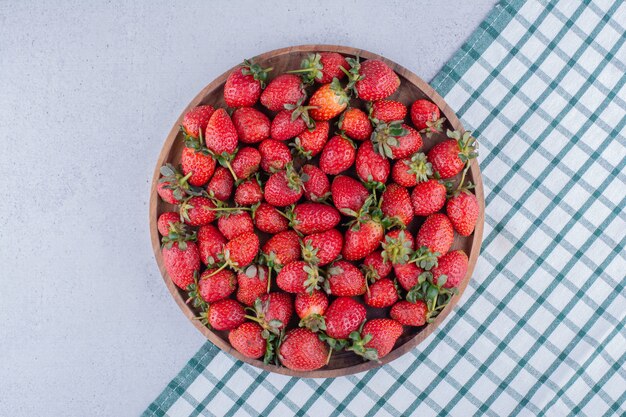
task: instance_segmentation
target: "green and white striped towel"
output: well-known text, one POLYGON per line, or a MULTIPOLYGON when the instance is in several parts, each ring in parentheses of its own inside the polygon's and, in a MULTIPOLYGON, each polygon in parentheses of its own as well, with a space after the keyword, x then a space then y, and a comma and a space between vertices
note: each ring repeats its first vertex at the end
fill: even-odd
POLYGON ((626 86, 626 2, 621 0, 585 1, 502 1, 431 84, 458 113, 467 128, 475 131, 481 143, 481 162, 486 192, 486 220, 483 252, 463 298, 443 326, 412 352, 379 369, 352 376, 329 379, 297 379, 260 371, 223 353, 208 342, 144 413, 149 416, 275 415, 320 416, 486 415, 609 416, 626 414, 626 336, 623 325, 626 320, 626 254, 626 86))

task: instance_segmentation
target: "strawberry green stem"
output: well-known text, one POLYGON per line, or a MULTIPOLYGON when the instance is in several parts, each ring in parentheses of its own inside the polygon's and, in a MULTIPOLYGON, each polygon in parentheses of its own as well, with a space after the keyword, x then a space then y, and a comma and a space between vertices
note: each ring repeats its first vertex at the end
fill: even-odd
POLYGON ((271 283, 271 274, 272 268, 270 267, 268 267, 268 272, 267 281, 268 279, 267 287, 267 291, 268 295, 270 293, 271 283))
POLYGON ((457 191, 461 189, 465 180, 466 175, 470 167, 470 161, 469 159, 466 163, 466 165, 462 173, 461 179, 455 191, 457 191))
POLYGON ((233 170, 231 165, 229 161, 224 161, 225 163, 226 168, 228 169, 234 179, 234 181, 238 181, 238 177, 237 176, 233 170))
POLYGON ((329 350, 329 353, 326 360, 326 365, 328 365, 332 355, 333 350, 331 347, 329 350))
POLYGON ((214 275, 215 275, 226 268, 229 264, 230 263, 226 262, 224 264, 214 271, 205 277, 203 278, 208 278, 214 275))
POLYGON ((179 181, 180 184, 183 184, 192 176, 193 172, 194 171, 191 171, 182 178, 179 181))

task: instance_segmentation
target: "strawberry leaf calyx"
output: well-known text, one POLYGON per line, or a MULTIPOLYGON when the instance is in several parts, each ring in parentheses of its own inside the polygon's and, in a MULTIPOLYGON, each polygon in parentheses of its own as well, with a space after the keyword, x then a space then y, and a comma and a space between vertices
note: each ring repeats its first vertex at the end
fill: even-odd
POLYGON ((438 259, 440 256, 440 252, 433 252, 426 246, 420 246, 412 255, 408 263, 415 263, 424 270, 428 271, 437 266, 438 266, 438 259))
POLYGON ((389 123, 378 123, 372 133, 371 138, 374 145, 374 150, 382 156, 391 159, 393 158, 393 147, 397 147, 399 144, 398 138, 408 135, 409 131, 402 126, 402 121, 394 121, 389 123))
POLYGON ((385 240, 382 244, 382 258, 385 263, 398 264, 406 264, 410 259, 413 254, 412 247, 412 242, 407 237, 403 229, 399 233, 397 239, 386 235, 385 240))
POLYGON ((418 183, 427 181, 431 177, 433 176, 432 164, 428 161, 426 156, 423 152, 419 152, 414 154, 409 161, 403 161, 409 167, 408 172, 414 175, 418 183))
POLYGON ((360 328, 359 331, 354 331, 349 335, 350 345, 346 350, 351 351, 367 360, 380 362, 378 355, 378 350, 364 346, 372 340, 373 336, 368 333, 361 337, 360 328))
POLYGON ((286 73, 296 74, 300 74, 301 77, 304 84, 310 85, 316 80, 322 79, 323 75, 322 71, 323 69, 323 65, 321 62, 321 56, 318 52, 313 54, 309 54, 302 60, 300 65, 300 69, 287 71, 286 73))
POLYGON ((255 63, 251 60, 245 59, 243 62, 242 69, 241 71, 243 75, 252 75, 254 79, 260 82, 262 88, 265 88, 265 83, 267 79, 268 73, 272 71, 274 67, 264 68, 259 65, 255 63))
POLYGON ((305 327, 316 333, 322 331, 326 330, 325 320, 323 316, 319 314, 313 313, 301 319, 299 323, 299 327, 305 327))

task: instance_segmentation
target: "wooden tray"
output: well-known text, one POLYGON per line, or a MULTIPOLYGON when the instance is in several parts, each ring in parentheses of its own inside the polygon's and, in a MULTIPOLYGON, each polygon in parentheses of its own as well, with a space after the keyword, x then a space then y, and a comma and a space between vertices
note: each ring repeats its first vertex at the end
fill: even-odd
MULTIPOLYGON (((181 153, 184 145, 179 130, 184 114, 192 108, 204 104, 210 104, 216 107, 226 107, 223 98, 223 86, 233 67, 206 86, 187 106, 176 121, 166 139, 156 164, 151 188, 149 216, 152 243, 156 260, 166 285, 182 311, 199 331, 209 340, 220 348, 238 359, 265 370, 293 376, 317 378, 342 376, 370 370, 382 365, 376 362, 368 362, 350 352, 334 352, 329 365, 319 370, 310 372, 299 372, 273 365, 266 365, 260 360, 246 358, 230 346, 226 332, 212 331, 195 319, 197 313, 185 303, 186 293, 176 287, 165 271, 161 253, 160 238, 157 228, 157 218, 163 211, 172 211, 176 207, 163 202, 158 196, 156 190, 160 167, 167 162, 177 165, 180 161, 181 153)), ((399 76, 401 80, 400 88, 391 98, 402 102, 408 106, 416 99, 427 98, 437 105, 447 120, 445 128, 462 130, 463 126, 447 103, 422 79, 398 64, 373 53, 355 48, 332 45, 303 45, 270 51, 254 58, 262 67, 274 67, 270 77, 288 70, 298 68, 303 57, 312 52, 335 51, 347 56, 359 56, 363 59, 379 59, 385 61, 399 76)), ((440 325, 461 297, 473 272, 480 250, 484 224, 484 194, 480 170, 477 161, 473 160, 467 177, 476 185, 475 190, 480 206, 480 215, 473 235, 467 237, 455 236, 453 249, 462 249, 469 255, 469 268, 466 276, 458 288, 459 292, 433 323, 419 328, 405 326, 405 331, 398 341, 394 350, 382 359, 382 364, 393 361, 418 345, 440 325)), ((435 143, 445 139, 445 135, 436 135, 429 139, 424 136, 424 151, 428 151, 435 143)), ((368 308, 368 319, 387 315, 387 310, 368 308)), ((410 229, 414 233, 420 222, 416 222, 410 229)))

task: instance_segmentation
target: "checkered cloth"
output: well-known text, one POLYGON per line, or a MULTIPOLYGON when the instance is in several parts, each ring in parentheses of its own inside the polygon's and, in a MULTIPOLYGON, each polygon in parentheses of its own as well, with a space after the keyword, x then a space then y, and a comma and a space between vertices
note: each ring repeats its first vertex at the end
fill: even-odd
POLYGON ((238 361, 207 343, 146 411, 149 416, 227 415, 318 416, 486 415, 609 416, 626 414, 626 333, 625 254, 626 234, 626 87, 626 3, 620 0, 588 1, 568 0, 550 1, 502 1, 432 83, 458 114, 467 128, 475 131, 481 144, 481 158, 487 205, 483 250, 472 279, 458 306, 441 327, 417 348, 383 368, 352 376, 329 379, 298 379, 264 372, 238 361))

